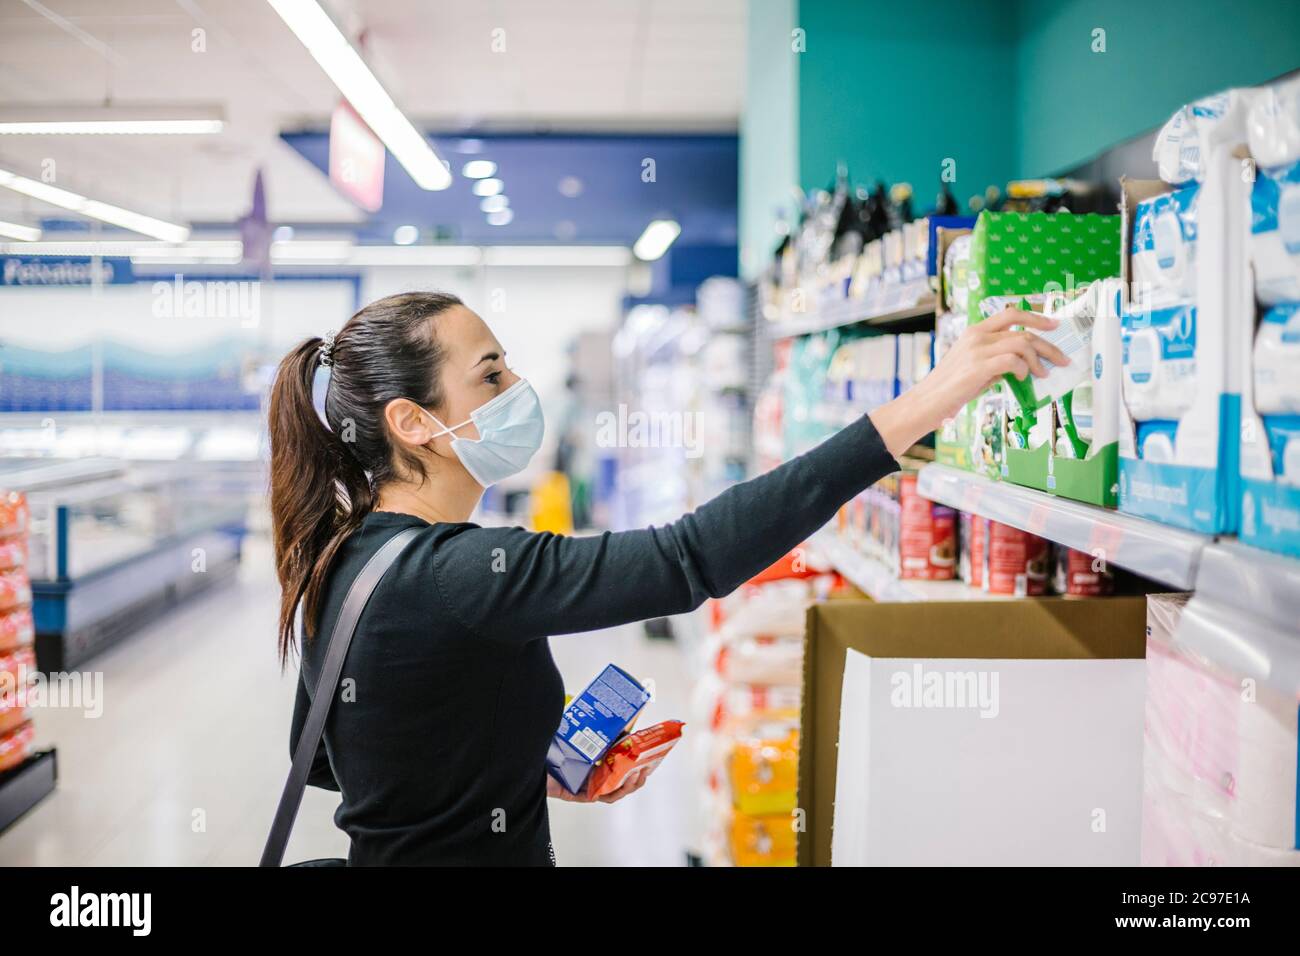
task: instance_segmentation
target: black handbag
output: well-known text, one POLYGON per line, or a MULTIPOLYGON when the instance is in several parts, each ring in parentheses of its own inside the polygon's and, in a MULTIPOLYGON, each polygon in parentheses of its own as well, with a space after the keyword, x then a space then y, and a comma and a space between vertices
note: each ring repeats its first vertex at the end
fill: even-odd
MULTIPOLYGON (((397 533, 370 558, 350 586, 331 634, 314 694, 293 758, 292 764, 260 862, 261 867, 280 867, 290 833, 304 793, 312 764, 322 738, 327 717, 338 687, 344 662, 361 615, 378 584, 420 529, 410 528, 397 533)), ((340 858, 325 858, 292 865, 299 866, 346 866, 346 861, 340 858)))

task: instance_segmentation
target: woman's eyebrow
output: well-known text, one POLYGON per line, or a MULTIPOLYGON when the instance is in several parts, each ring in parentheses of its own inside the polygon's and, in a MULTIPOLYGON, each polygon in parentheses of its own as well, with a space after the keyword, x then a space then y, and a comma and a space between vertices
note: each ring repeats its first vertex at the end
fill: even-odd
POLYGON ((475 367, 488 361, 494 361, 502 357, 498 352, 487 352, 480 359, 473 367, 475 367))

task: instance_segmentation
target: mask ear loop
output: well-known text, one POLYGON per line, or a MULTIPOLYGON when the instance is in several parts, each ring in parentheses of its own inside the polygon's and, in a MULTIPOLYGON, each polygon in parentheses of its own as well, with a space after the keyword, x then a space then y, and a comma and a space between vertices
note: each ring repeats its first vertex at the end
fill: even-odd
POLYGON ((422 406, 417 406, 429 416, 442 430, 434 435, 430 436, 430 440, 446 434, 451 434, 467 425, 472 423, 473 419, 468 419, 461 423, 455 426, 446 426, 434 415, 422 406))

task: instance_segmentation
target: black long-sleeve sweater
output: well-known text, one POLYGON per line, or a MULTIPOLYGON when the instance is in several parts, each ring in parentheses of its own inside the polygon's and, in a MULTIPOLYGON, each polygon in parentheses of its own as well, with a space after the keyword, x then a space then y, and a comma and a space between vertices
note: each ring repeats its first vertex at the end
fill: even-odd
MULTIPOLYGON (((869 419, 865 416, 809 452, 755 479, 736 485, 672 525, 579 538, 462 523, 431 524, 406 514, 373 513, 344 545, 329 578, 317 635, 330 635, 348 587, 366 561, 399 529, 423 529, 382 581, 360 620, 310 782, 342 793, 335 823, 351 837, 351 864, 475 864, 542 865, 552 863, 543 760, 562 713, 564 690, 546 637, 686 612, 710 598, 726 595, 825 524, 841 504, 897 467, 869 419)), ((290 746, 298 741, 327 641, 313 638, 305 644, 290 746)))

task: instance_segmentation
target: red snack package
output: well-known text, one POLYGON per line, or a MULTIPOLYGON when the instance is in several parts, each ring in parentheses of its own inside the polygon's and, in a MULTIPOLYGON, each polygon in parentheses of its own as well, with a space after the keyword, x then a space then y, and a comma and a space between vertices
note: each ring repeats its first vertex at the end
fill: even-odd
POLYGON ((2 736, 30 719, 30 712, 25 707, 10 706, 5 703, 4 699, 0 697, 0 736, 2 736))
POLYGON ((9 570, 25 568, 28 562, 27 538, 15 536, 0 539, 0 570, 9 570))
POLYGON ((11 769, 26 760, 32 754, 35 734, 33 725, 30 721, 0 737, 0 772, 11 769))
POLYGON ((25 495, 20 492, 0 492, 0 537, 5 537, 17 535, 25 536, 30 526, 30 509, 25 495))
POLYGON ((614 743, 598 766, 593 769, 588 785, 588 796, 593 798, 613 792, 623 784, 628 775, 634 771, 648 769, 658 764, 676 744, 680 740, 684 723, 676 720, 668 720, 625 736, 614 743))
POLYGON ((15 648, 31 645, 34 641, 34 623, 30 606, 0 612, 0 656, 15 648))
POLYGON ((19 569, 0 572, 0 610, 7 610, 12 608, 30 605, 32 597, 31 587, 25 569, 19 569))

